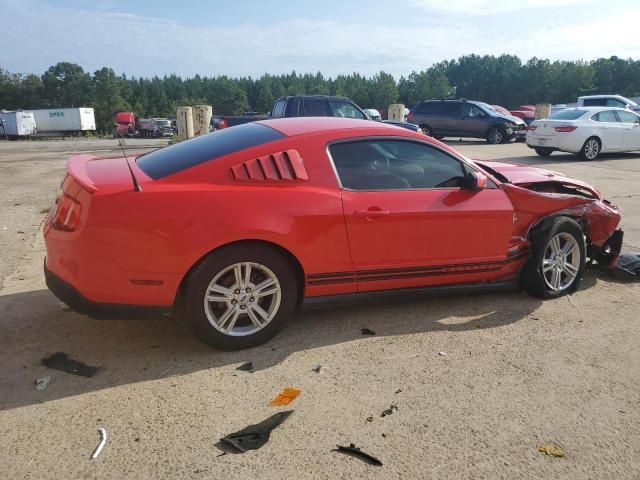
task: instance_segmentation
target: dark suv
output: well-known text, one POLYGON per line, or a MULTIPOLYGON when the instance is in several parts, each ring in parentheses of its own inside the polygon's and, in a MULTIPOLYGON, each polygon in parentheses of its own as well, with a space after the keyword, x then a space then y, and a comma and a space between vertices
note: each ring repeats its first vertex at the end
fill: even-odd
POLYGON ((501 114, 484 102, 461 100, 430 100, 418 102, 409 113, 406 121, 419 125, 424 133, 439 139, 450 136, 463 137, 485 138, 489 143, 498 144, 510 141, 525 129, 524 121, 516 117, 501 114))
POLYGON ((357 105, 349 99, 342 97, 336 97, 320 95, 298 95, 294 96, 282 97, 276 100, 270 115, 271 118, 314 116, 312 117, 327 116, 352 118, 363 119, 368 119, 366 113, 357 105))

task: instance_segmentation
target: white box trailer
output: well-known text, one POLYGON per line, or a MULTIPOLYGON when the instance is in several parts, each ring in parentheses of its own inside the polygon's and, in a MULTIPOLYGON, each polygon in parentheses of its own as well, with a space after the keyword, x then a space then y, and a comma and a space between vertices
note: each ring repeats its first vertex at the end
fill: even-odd
POLYGON ((32 111, 35 117, 37 132, 38 135, 74 133, 79 133, 85 131, 96 131, 96 126, 95 117, 93 108, 83 107, 80 108, 42 109, 32 111))
POLYGON ((13 138, 29 136, 32 136, 36 134, 36 125, 35 118, 32 112, 24 111, 0 111, 0 138, 4 138, 8 137, 13 138))

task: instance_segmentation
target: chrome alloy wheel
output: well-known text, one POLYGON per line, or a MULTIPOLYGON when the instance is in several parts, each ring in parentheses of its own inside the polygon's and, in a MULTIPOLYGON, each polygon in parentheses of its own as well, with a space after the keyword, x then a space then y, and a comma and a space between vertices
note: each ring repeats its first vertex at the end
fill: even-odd
POLYGON ((581 256, 580 246, 573 235, 563 232, 554 236, 550 241, 545 252, 542 265, 542 271, 546 285, 553 291, 560 292, 565 290, 570 287, 577 276, 580 268, 581 256))
POLYGON ((595 159, 598 155, 600 150, 600 144, 595 138, 591 138, 586 144, 584 150, 584 154, 587 159, 591 160, 595 159))
POLYGON ((267 267, 258 263, 244 262, 229 266, 216 275, 207 287, 204 298, 205 313, 210 324, 217 330, 229 336, 246 336, 254 334, 268 325, 278 312, 281 300, 281 286, 275 274, 267 267))

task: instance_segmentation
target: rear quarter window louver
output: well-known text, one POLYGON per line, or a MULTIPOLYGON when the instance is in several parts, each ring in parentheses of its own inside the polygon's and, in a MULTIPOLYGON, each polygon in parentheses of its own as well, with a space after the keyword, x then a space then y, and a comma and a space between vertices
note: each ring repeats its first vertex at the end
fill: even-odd
POLYGON ((239 182, 299 182, 308 180, 308 175, 302 158, 296 150, 287 150, 246 161, 231 167, 230 171, 232 179, 239 182))

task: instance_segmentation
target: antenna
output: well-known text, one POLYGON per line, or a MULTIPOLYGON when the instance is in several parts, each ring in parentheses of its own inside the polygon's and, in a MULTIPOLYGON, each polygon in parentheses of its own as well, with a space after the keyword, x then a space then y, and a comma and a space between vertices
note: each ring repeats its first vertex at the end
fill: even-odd
POLYGON ((125 150, 126 145, 122 136, 116 133, 116 138, 117 138, 128 168, 132 177, 135 192, 143 191, 139 185, 131 167, 125 150))

